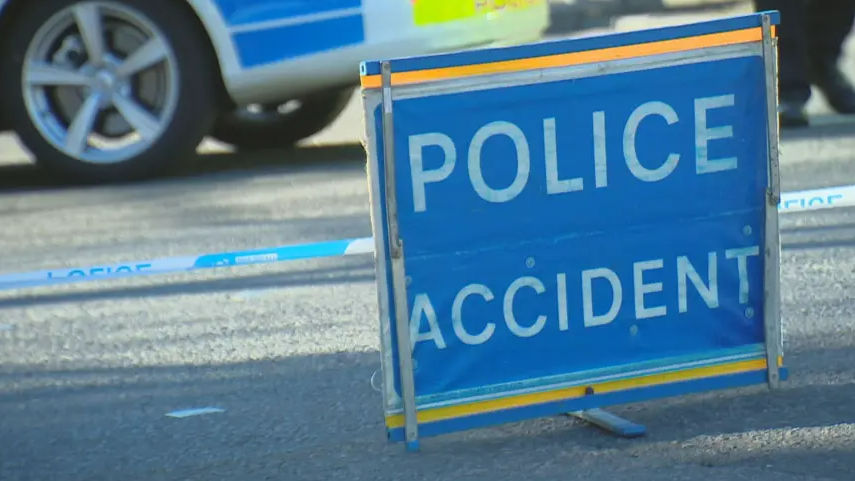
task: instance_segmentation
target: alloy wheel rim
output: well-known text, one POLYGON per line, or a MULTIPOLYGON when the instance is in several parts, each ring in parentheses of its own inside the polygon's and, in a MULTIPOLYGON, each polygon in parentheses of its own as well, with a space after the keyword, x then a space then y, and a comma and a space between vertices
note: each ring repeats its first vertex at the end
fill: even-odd
POLYGON ((91 1, 75 4, 54 14, 35 34, 25 55, 22 74, 22 89, 27 113, 40 134, 54 147, 70 157, 92 164, 115 164, 136 156, 148 149, 163 135, 176 110, 179 94, 177 61, 161 30, 141 13, 127 6, 115 3, 91 1))

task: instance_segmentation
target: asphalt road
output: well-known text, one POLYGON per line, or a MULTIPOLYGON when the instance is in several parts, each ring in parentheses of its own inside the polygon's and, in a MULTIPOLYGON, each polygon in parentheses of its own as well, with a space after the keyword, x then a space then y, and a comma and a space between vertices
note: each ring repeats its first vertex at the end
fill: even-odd
MULTIPOLYGON (((0 294, 0 481, 302 480, 638 480, 768 481, 855 480, 855 209, 836 210, 783 216, 783 304, 787 358, 794 375, 783 391, 738 390, 621 407, 614 411, 649 426, 649 436, 633 441, 615 439, 575 421, 560 418, 531 421, 426 440, 421 454, 406 454, 401 446, 385 443, 380 399, 368 381, 379 364, 375 290, 370 258, 330 259, 0 294), (166 417, 168 411, 207 406, 222 408, 225 412, 181 419, 166 417)), ((223 152, 207 154, 193 174, 136 186, 66 189, 48 185, 23 163, 25 156, 9 137, 0 139, 0 273, 370 235, 358 105, 354 104, 334 126, 296 151, 238 156, 223 152)), ((855 183, 855 123, 826 118, 826 124, 797 134, 784 134, 782 163, 784 191, 855 183)), ((688 19, 674 17, 622 18, 619 29, 688 19)), ((847 64, 855 76, 855 49, 850 46, 847 64)), ((820 116, 825 108, 818 99, 811 107, 820 116)))

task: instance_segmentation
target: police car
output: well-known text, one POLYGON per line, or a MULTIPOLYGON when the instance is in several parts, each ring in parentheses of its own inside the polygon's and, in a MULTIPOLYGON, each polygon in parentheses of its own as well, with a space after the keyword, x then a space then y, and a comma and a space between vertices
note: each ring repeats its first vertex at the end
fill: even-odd
POLYGON ((523 43, 539 39, 549 24, 547 0, 0 0, 0 125, 14 131, 43 167, 67 180, 98 183, 141 179, 161 174, 189 160, 203 138, 207 135, 241 149, 286 147, 320 131, 342 112, 359 80, 359 61, 440 52, 487 45, 523 43))

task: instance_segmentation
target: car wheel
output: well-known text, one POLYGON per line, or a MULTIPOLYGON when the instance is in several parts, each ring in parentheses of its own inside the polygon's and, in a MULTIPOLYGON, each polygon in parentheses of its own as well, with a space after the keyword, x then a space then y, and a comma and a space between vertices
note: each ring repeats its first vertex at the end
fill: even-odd
POLYGON ((215 124, 211 136, 218 140, 243 150, 279 148, 288 147, 319 132, 336 120, 346 107, 353 93, 353 88, 345 90, 321 94, 282 104, 256 105, 237 109, 219 118, 215 124))
POLYGON ((177 3, 146 0, 40 0, 27 3, 3 36, 4 46, 0 59, 3 75, 0 85, 3 114, 35 157, 37 164, 64 179, 79 182, 104 182, 137 180, 164 173, 195 156, 195 149, 210 129, 216 116, 216 84, 209 80, 219 71, 206 39, 193 14, 177 3))

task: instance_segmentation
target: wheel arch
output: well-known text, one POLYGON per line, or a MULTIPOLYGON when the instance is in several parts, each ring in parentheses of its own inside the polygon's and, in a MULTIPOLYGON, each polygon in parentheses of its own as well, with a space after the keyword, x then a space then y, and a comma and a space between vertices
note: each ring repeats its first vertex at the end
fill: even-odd
POLYGON ((237 52, 232 42, 228 27, 220 11, 213 0, 171 0, 180 1, 191 9, 206 39, 220 72, 219 79, 222 96, 227 108, 235 108, 234 99, 231 94, 230 80, 242 71, 240 65, 237 52))
MULTIPOLYGON (((14 17, 15 5, 13 5, 13 0, 0 0, 0 50, 2 52, 3 32, 6 32, 11 21, 10 19, 14 17)), ((3 109, 0 109, 0 133, 11 129, 12 127, 4 118, 3 109)))

